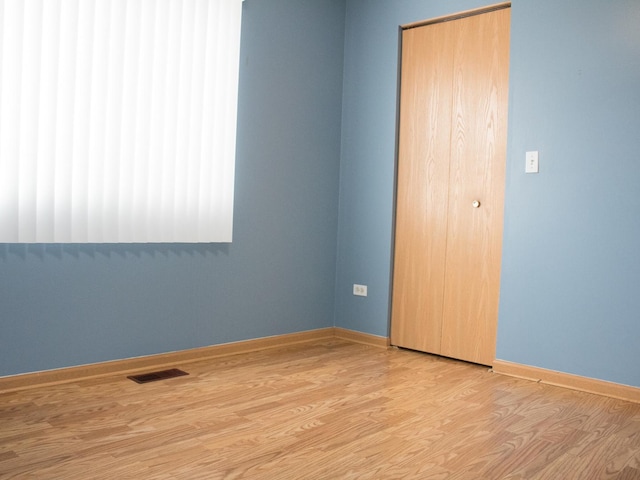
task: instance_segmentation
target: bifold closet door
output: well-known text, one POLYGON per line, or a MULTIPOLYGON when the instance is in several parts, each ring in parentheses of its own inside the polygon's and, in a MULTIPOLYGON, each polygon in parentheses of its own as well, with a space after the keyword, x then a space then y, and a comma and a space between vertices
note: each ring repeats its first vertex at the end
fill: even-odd
POLYGON ((403 32, 398 171, 391 340, 394 345, 443 355, 483 364, 491 364, 494 360, 500 271, 507 114, 509 35, 509 9, 505 8, 449 21, 407 29, 403 32))

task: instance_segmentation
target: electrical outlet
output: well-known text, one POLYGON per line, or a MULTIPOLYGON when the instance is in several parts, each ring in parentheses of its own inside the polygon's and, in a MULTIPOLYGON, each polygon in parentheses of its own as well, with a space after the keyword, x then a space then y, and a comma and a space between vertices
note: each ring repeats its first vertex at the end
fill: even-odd
POLYGON ((367 295, 367 287, 366 285, 354 284, 353 287, 353 295, 366 297, 367 295))

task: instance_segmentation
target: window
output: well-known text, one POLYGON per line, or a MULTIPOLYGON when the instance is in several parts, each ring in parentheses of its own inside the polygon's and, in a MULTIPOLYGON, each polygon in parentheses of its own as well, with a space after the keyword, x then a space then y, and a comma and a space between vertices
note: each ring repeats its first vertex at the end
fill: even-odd
POLYGON ((0 0, 0 243, 230 242, 232 237, 233 201, 241 0, 0 0))

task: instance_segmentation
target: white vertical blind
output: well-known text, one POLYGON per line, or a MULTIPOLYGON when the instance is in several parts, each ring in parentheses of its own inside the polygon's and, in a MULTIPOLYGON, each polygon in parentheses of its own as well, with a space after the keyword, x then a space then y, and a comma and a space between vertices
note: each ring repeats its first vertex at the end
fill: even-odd
POLYGON ((0 243, 230 242, 232 237, 233 197, 241 0, 0 0, 0 243))

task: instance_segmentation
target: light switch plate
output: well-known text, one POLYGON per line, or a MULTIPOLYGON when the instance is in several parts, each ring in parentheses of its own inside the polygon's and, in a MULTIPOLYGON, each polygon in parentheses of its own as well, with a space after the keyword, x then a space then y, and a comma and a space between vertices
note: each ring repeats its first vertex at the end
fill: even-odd
POLYGON ((527 151, 526 154, 526 160, 525 173, 539 173, 539 162, 538 151, 527 151))

